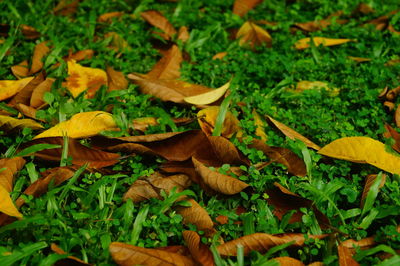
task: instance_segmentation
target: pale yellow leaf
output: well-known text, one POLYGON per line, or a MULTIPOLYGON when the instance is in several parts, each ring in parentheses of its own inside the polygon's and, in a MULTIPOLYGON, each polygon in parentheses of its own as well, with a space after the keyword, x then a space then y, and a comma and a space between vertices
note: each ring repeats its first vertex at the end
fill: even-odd
POLYGON ((10 197, 9 192, 2 186, 0 186, 0 212, 1 212, 10 216, 17 217, 22 217, 22 214, 18 211, 10 197))
MULTIPOLYGON (((220 108, 219 106, 212 106, 202 110, 198 112, 197 116, 199 124, 203 132, 207 135, 212 135, 215 125, 216 119, 218 115, 220 108)), ((231 112, 227 111, 223 125, 223 130, 222 128, 221 136, 229 138, 236 132, 240 133, 241 129, 239 125, 239 121, 231 112)))
POLYGON ((12 117, 0 115, 0 126, 1 130, 6 131, 10 131, 15 129, 30 128, 34 130, 42 129, 43 127, 42 125, 33 120, 29 119, 17 119, 12 117))
POLYGON ((220 87, 220 88, 201 94, 184 98, 184 101, 191 104, 198 105, 205 105, 210 104, 216 101, 222 97, 226 92, 230 86, 230 82, 227 82, 227 83, 220 87))
POLYGON ((334 141, 320 149, 318 152, 323 155, 335 158, 349 161, 357 163, 366 163, 393 174, 400 174, 400 157, 386 151, 385 144, 368 137, 345 137, 334 141))
POLYGON ((106 112, 100 111, 94 111, 92 112, 85 112, 76 114, 72 116, 70 120, 64 121, 51 128, 36 136, 34 139, 42 138, 47 137, 53 137, 66 135, 72 138, 84 138, 96 135, 105 130, 118 130, 116 123, 115 123, 111 114, 106 112))
MULTIPOLYGON (((315 37, 313 38, 314 42, 314 45, 317 46, 321 45, 326 46, 331 46, 340 45, 349 42, 356 41, 353 39, 336 39, 320 37, 315 37)), ((310 47, 311 39, 312 38, 305 38, 298 40, 295 44, 295 48, 299 50, 305 49, 310 47)))
POLYGON ((260 115, 255 111, 257 110, 253 110, 252 113, 254 120, 254 122, 256 126, 256 130, 255 134, 260 137, 263 142, 266 142, 268 138, 267 134, 265 132, 264 122, 260 115))
POLYGON ((1 80, 0 83, 0 101, 7 99, 13 96, 22 90, 33 78, 34 77, 28 77, 18 80, 1 80))

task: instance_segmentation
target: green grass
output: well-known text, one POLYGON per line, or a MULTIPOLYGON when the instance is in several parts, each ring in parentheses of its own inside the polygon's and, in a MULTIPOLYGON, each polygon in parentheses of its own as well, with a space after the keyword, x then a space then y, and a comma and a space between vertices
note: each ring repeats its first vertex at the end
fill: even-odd
MULTIPOLYGON (((303 0, 290 4, 277 0, 266 0, 242 18, 231 13, 233 1, 217 0, 200 1, 182 0, 177 2, 121 0, 82 1, 73 17, 56 16, 50 13, 57 1, 0 1, 0 21, 10 25, 9 35, 0 47, 0 80, 15 79, 9 68, 26 59, 30 60, 35 45, 41 41, 49 41, 53 49, 45 61, 47 75, 57 79, 46 99, 50 106, 38 113, 39 117, 49 122, 66 120, 76 113, 85 111, 104 110, 111 104, 118 124, 124 130, 133 118, 153 116, 160 117, 160 125, 152 127, 145 133, 157 133, 198 128, 196 123, 174 128, 170 117, 196 117, 196 108, 165 103, 140 93, 136 85, 130 84, 128 90, 111 95, 99 92, 94 99, 71 98, 60 85, 67 75, 66 65, 62 59, 71 50, 94 49, 95 55, 92 59, 79 62, 85 66, 103 68, 110 66, 126 74, 133 72, 147 73, 160 58, 160 54, 152 45, 154 38, 149 25, 140 18, 140 11, 151 9, 160 10, 176 28, 187 25, 191 34, 188 43, 179 45, 191 58, 182 65, 182 79, 216 89, 234 77, 235 89, 226 106, 238 119, 247 136, 242 143, 233 137, 232 141, 254 164, 266 159, 263 154, 246 146, 255 136, 255 127, 252 114, 254 107, 259 114, 272 116, 323 146, 336 139, 347 136, 367 136, 383 141, 384 122, 394 125, 392 114, 387 112, 378 98, 380 91, 386 86, 393 88, 400 85, 400 65, 384 66, 388 60, 400 58, 400 37, 386 31, 378 31, 370 27, 359 27, 361 23, 400 8, 397 0, 367 2, 378 11, 342 25, 335 24, 311 35, 335 38, 350 38, 358 41, 335 47, 315 47, 300 52, 292 47, 295 41, 308 36, 301 32, 289 33, 292 23, 322 19, 339 9, 349 15, 360 1, 343 0, 337 1, 303 0), (229 32, 240 27, 248 19, 280 22, 275 26, 261 26, 271 33, 273 40, 272 48, 258 47, 255 51, 238 46, 238 42, 229 38, 229 32), (284 89, 301 80, 315 80, 327 82, 332 87, 341 89, 339 95, 333 96, 327 91, 308 90, 300 94, 293 94, 284 89), (102 38, 107 32, 117 32, 131 47, 119 53, 106 47, 111 40, 102 38), (43 35, 37 40, 26 40, 17 28, 22 24, 33 26, 43 35), (98 15, 113 11, 124 11, 125 15, 108 23, 96 23, 98 15), (369 57, 372 61, 364 63, 354 63, 347 56, 369 57), (211 60, 214 54, 225 51, 229 53, 221 60, 211 60), (50 68, 55 62, 61 62, 61 68, 50 68)), ((164 199, 154 199, 138 204, 121 199, 129 186, 140 177, 152 174, 159 166, 161 159, 151 160, 141 156, 123 158, 118 164, 112 167, 113 173, 90 173, 79 171, 73 178, 38 198, 25 197, 27 202, 21 209, 25 219, 0 227, 0 256, 5 252, 12 252, 11 256, 0 257, 4 265, 49 265, 64 256, 55 256, 48 247, 54 242, 70 254, 97 265, 114 265, 108 250, 110 242, 119 241, 149 248, 183 244, 182 232, 187 229, 196 230, 195 226, 182 225, 182 217, 171 208, 180 195, 164 195, 164 199)), ((270 127, 266 127, 269 145, 289 148, 306 160, 308 176, 303 178, 288 175, 285 168, 277 163, 258 171, 254 166, 243 167, 245 182, 253 187, 253 193, 245 192, 229 197, 209 196, 197 185, 191 186, 187 194, 194 194, 196 199, 208 212, 213 220, 219 215, 229 216, 229 223, 216 226, 217 232, 227 241, 255 232, 280 233, 295 232, 319 234, 333 231, 320 229, 312 210, 305 209, 302 223, 288 224, 289 215, 280 221, 272 213, 273 207, 265 203, 265 190, 272 187, 274 182, 278 182, 297 194, 315 202, 316 207, 330 219, 332 226, 343 232, 335 235, 337 240, 352 238, 357 240, 374 234, 379 245, 371 251, 360 251, 355 258, 365 265, 375 265, 381 262, 376 252, 400 250, 400 234, 395 230, 399 223, 400 194, 399 175, 388 175, 384 187, 370 191, 364 209, 358 208, 367 174, 377 174, 379 170, 371 166, 336 160, 329 160, 299 143, 288 139, 270 127), (247 211, 239 215, 234 212, 239 205, 247 211)), ((336 245, 334 240, 309 240, 304 247, 295 250, 277 247, 263 256, 254 252, 249 256, 217 260, 219 265, 270 265, 269 258, 281 256, 291 256, 305 262, 322 261, 330 265, 338 265, 336 245)), ((17 177, 11 197, 15 200, 39 173, 51 167, 31 157, 27 157, 27 164, 17 177)), ((0 140, 0 151, 5 158, 14 154, 19 144, 29 141, 35 133, 25 130, 12 135, 3 134, 0 140)), ((390 19, 394 27, 400 31, 399 14, 390 19)), ((202 236, 203 242, 210 244, 214 241, 202 236)), ((391 258, 395 264, 399 256, 391 258)))

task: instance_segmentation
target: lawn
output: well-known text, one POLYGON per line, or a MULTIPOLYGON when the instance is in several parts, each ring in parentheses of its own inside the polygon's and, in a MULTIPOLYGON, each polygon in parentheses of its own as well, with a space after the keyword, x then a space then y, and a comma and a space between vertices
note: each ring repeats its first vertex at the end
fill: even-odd
POLYGON ((397 0, 380 1, 266 0, 124 0, 59 0, 27 1, 0 1, 0 265, 218 265, 400 265, 400 97, 400 5, 397 0))

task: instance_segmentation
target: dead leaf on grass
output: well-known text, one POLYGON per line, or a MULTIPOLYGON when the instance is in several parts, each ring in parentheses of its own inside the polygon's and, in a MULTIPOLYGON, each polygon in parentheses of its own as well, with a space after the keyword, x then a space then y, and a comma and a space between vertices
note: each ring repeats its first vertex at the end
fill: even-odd
POLYGON ((246 21, 241 27, 238 31, 236 35, 236 39, 239 39, 239 45, 243 46, 247 44, 249 44, 251 48, 262 45, 262 44, 266 44, 267 48, 272 46, 272 38, 268 32, 259 26, 253 23, 254 22, 246 21))
POLYGON ((183 60, 182 54, 177 45, 172 45, 167 51, 164 55, 156 64, 149 73, 148 72, 145 76, 151 79, 178 79, 180 76, 180 70, 181 64, 183 60))
MULTIPOLYGON (((350 42, 354 42, 357 40, 351 39, 337 39, 321 37, 314 37, 313 40, 314 45, 317 46, 321 45, 326 46, 334 46, 339 45, 350 42)), ((296 49, 301 50, 306 49, 310 47, 311 39, 312 38, 305 38, 297 41, 294 46, 295 46, 296 49)))
POLYGON ((184 101, 191 104, 196 105, 202 106, 203 105, 207 105, 215 102, 223 97, 226 93, 230 86, 230 82, 228 82, 219 88, 212 90, 212 91, 197 95, 184 98, 184 101))
POLYGON ((400 105, 398 105, 395 112, 395 116, 394 119, 395 117, 395 122, 397 127, 400 127, 400 105))
POLYGON ((41 106, 46 103, 44 100, 44 94, 51 91, 52 84, 56 81, 55 80, 54 78, 46 78, 46 79, 35 87, 32 92, 30 99, 30 103, 25 105, 29 105, 34 108, 37 108, 41 106))
POLYGON ((392 148, 396 151, 400 153, 400 133, 399 133, 393 128, 388 124, 385 123, 385 127, 386 131, 384 133, 384 137, 387 138, 393 138, 394 142, 392 146, 392 148))
POLYGON ((212 266, 214 265, 214 261, 213 256, 210 250, 207 246, 202 243, 200 237, 197 232, 191 231, 184 231, 183 233, 183 237, 190 252, 192 257, 199 265, 208 266, 212 266))
POLYGON ((12 191, 14 182, 15 175, 23 168, 26 162, 22 157, 16 157, 14 158, 8 158, 0 159, 0 186, 2 186, 6 191, 10 193, 12 191))
MULTIPOLYGON (((208 136, 212 135, 220 108, 219 106, 212 106, 199 111, 197 115, 199 124, 203 132, 208 136)), ((241 130, 239 126, 239 121, 231 112, 227 111, 223 124, 223 128, 221 134, 221 136, 228 138, 232 137, 234 133, 238 133, 241 130)))
POLYGON ((5 132, 13 131, 18 130, 25 128, 31 128, 32 130, 36 130, 43 129, 43 126, 35 121, 30 119, 18 119, 8 116, 6 116, 0 115, 0 129, 5 132))
POLYGON ((22 24, 20 25, 20 29, 25 38, 32 40, 39 38, 42 35, 33 27, 28 25, 22 24))
POLYGON ((261 138, 261 141, 266 142, 268 139, 268 137, 266 133, 265 132, 265 123, 261 117, 254 108, 252 112, 252 113, 254 120, 255 126, 256 124, 256 129, 255 134, 261 138))
POLYGON ((11 70, 13 74, 16 78, 21 79, 25 77, 29 76, 30 72, 28 60, 24 60, 18 64, 11 67, 11 70))
MULTIPOLYGON (((68 256, 67 258, 59 260, 53 265, 57 266, 61 266, 70 265, 76 266, 91 265, 74 256, 68 256)), ((51 245, 51 250, 57 254, 63 255, 66 254, 68 254, 57 245, 53 243, 51 245)))
POLYGON ((108 47, 118 52, 122 52, 125 49, 129 49, 130 47, 129 43, 119 34, 115 32, 109 32, 104 35, 104 38, 111 38, 111 41, 108 47))
POLYGON ((21 218, 23 216, 22 215, 15 206, 10 196, 8 191, 2 186, 0 184, 0 203, 1 201, 0 208, 0 212, 5 214, 9 216, 21 218))
POLYGON ((60 0, 57 5, 53 10, 53 12, 56 16, 57 15, 67 16, 75 14, 80 0, 60 0))
POLYGON ((149 23, 154 26, 162 30, 165 34, 166 35, 163 35, 166 40, 170 40, 172 36, 176 34, 177 33, 175 29, 169 21, 159 12, 155 10, 150 10, 141 13, 141 17, 149 23))
POLYGON ((262 0, 236 0, 234 3, 233 9, 233 13, 240 16, 244 16, 249 11, 262 2, 264 1, 262 0))
POLYGON ((98 22, 103 23, 107 23, 111 22, 113 18, 118 18, 125 14, 123 13, 125 12, 121 12, 115 11, 117 12, 111 12, 105 13, 99 16, 97 20, 98 22))
POLYGON ((305 264, 299 260, 289 257, 278 257, 271 259, 278 262, 280 266, 304 266, 305 264))
POLYGON ((44 71, 42 71, 36 76, 21 90, 9 101, 9 106, 14 106, 19 103, 26 104, 24 105, 29 105, 30 103, 33 92, 45 79, 45 75, 44 71))
POLYGON ((35 46, 32 58, 32 61, 30 70, 30 74, 34 74, 38 72, 43 68, 43 64, 42 59, 50 52, 50 48, 47 46, 47 42, 41 42, 35 46))
POLYGON ((183 218, 183 222, 186 224, 191 224, 196 225, 197 229, 199 230, 203 230, 209 233, 211 233, 215 231, 213 227, 213 223, 207 211, 196 202, 195 200, 191 199, 187 199, 191 206, 189 207, 177 207, 177 213, 181 215, 183 218))
POLYGON ((33 78, 34 77, 28 77, 23 79, 15 80, 1 80, 0 83, 0 101, 6 100, 7 99, 15 95, 25 87, 33 78))
MULTIPOLYGON (((361 198, 361 201, 360 208, 363 209, 368 193, 369 192, 371 187, 374 183, 378 175, 374 174, 371 174, 366 177, 366 179, 365 184, 361 198)), ((382 179, 379 185, 378 189, 382 188, 384 185, 385 184, 387 175, 386 174, 382 174, 382 179)))
POLYGON ((108 84, 108 91, 121 90, 126 90, 129 84, 128 81, 123 73, 115 70, 111 67, 107 67, 106 69, 108 84))

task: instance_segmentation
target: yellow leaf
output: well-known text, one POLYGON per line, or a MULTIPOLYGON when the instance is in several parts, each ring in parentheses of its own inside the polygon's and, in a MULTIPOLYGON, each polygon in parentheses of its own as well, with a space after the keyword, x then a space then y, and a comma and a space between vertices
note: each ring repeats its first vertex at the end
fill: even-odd
POLYGON ((345 137, 334 141, 320 149, 318 152, 323 155, 335 158, 349 161, 357 163, 367 163, 383 170, 395 174, 400 174, 400 157, 387 152, 384 144, 378 141, 368 137, 345 137))
POLYGON ((0 83, 0 101, 7 99, 13 96, 22 90, 33 78, 34 77, 28 77, 18 80, 1 80, 0 83))
MULTIPOLYGON (((220 108, 219 106, 212 106, 199 111, 197 115, 198 121, 203 132, 208 135, 212 135, 215 125, 216 119, 218 115, 220 108)), ((225 137, 229 138, 236 132, 240 133, 239 121, 237 119, 231 112, 227 111, 225 118, 221 135, 225 137)))
POLYGON ((2 186, 0 186, 0 212, 1 212, 10 216, 17 217, 22 217, 22 214, 18 211, 13 202, 7 190, 2 186))
POLYGON ((329 91, 331 96, 336 96, 338 95, 340 90, 337 88, 330 88, 328 85, 328 83, 319 81, 299 81, 296 86, 296 90, 295 88, 294 92, 301 92, 305 90, 315 89, 320 90, 323 88, 328 91, 329 91))
POLYGON ((260 137, 263 142, 266 142, 268 138, 267 134, 265 132, 264 122, 260 115, 255 111, 257 110, 253 110, 252 114, 254 118, 254 121, 256 126, 256 130, 255 134, 260 137))
POLYGON ((243 24, 239 30, 236 35, 236 38, 239 39, 239 45, 243 46, 247 43, 249 43, 252 48, 253 48, 262 44, 262 43, 266 43, 268 47, 271 47, 272 43, 272 39, 270 35, 267 31, 255 24, 251 22, 248 21, 243 24))
POLYGON ((0 126, 1 130, 6 131, 10 131, 14 129, 26 128, 30 128, 34 130, 41 129, 43 128, 43 126, 35 121, 30 119, 18 119, 7 116, 0 115, 0 126))
POLYGON ((71 93, 73 97, 77 97, 78 95, 88 89, 86 96, 88 98, 92 98, 95 94, 98 89, 103 85, 107 85, 107 76, 106 72, 100 69, 95 68, 84 67, 74 61, 76 60, 70 60, 67 62, 68 66, 68 76, 64 84, 71 93))
POLYGON ((92 112, 85 112, 76 114, 72 116, 70 120, 64 121, 51 128, 36 136, 34 139, 42 138, 47 137, 53 137, 66 135, 72 138, 83 138, 92 136, 96 135, 102 131, 107 130, 118 130, 117 126, 113 119, 112 115, 106 112, 100 111, 94 111, 92 112))
POLYGON ((219 88, 205 93, 193 96, 183 98, 185 102, 192 104, 197 105, 205 105, 210 104, 216 101, 222 97, 226 92, 230 85, 230 81, 219 88))
MULTIPOLYGON (((336 39, 320 37, 315 37, 313 38, 315 46, 323 45, 324 46, 331 46, 340 45, 348 42, 355 41, 354 39, 336 39)), ((299 50, 305 49, 310 47, 311 38, 305 38, 298 40, 295 44, 295 48, 299 50)))

